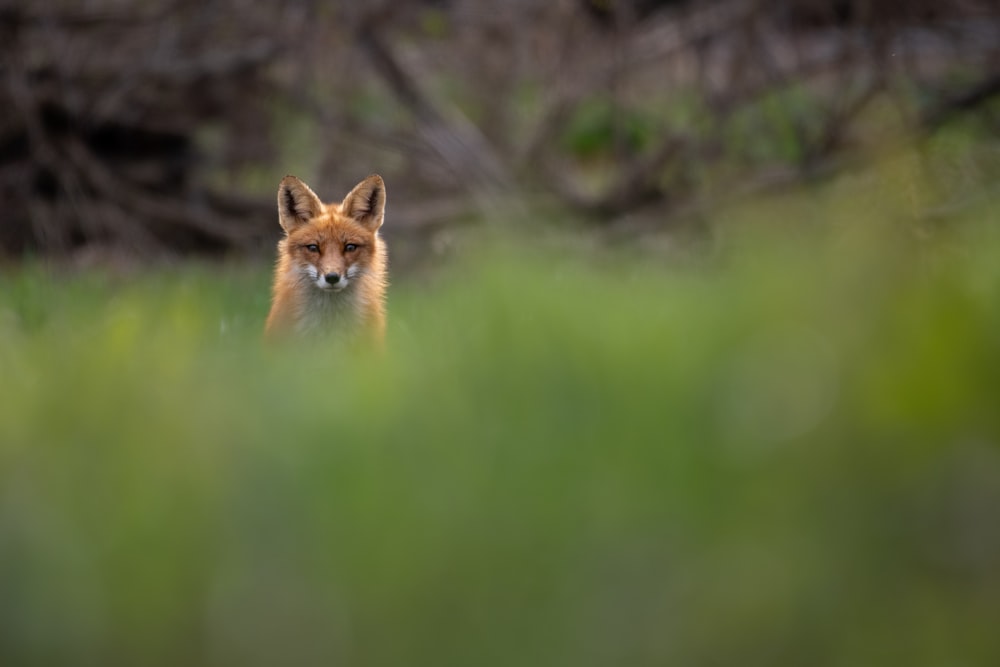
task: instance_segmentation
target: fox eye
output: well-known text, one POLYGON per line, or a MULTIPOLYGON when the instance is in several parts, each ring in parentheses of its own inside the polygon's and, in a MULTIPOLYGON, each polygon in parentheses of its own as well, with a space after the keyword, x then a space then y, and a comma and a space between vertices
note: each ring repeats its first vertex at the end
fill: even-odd
POLYGON ((314 253, 318 253, 319 251, 319 246, 316 244, 309 244, 305 246, 307 250, 314 253))
POLYGON ((352 252, 356 250, 358 246, 357 245, 352 243, 347 243, 344 247, 345 252, 352 252))

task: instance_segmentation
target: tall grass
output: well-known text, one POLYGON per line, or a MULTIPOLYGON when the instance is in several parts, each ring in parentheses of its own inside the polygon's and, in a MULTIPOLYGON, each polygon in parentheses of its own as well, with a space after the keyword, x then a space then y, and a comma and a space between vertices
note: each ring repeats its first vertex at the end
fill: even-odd
POLYGON ((125 280, 32 267, 3 275, 0 307, 0 663, 6 665, 309 665, 991 665, 1000 659, 1000 232, 989 212, 926 235, 863 207, 811 212, 824 221, 800 220, 817 202, 803 199, 727 225, 715 253, 683 266, 665 266, 623 250, 580 256, 508 240, 445 271, 431 285, 394 287, 388 348, 381 356, 339 345, 264 346, 260 340, 269 277, 262 271, 163 270, 125 280))

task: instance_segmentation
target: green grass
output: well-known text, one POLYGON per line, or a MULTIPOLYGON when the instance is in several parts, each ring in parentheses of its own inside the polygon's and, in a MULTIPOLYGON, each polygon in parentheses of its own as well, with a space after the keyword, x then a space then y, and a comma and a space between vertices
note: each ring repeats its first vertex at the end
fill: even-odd
POLYGON ((0 275, 0 659, 3 665, 778 665, 993 665, 1000 659, 1000 227, 987 211, 927 235, 870 210, 868 219, 827 211, 821 225, 790 218, 810 205, 797 199, 769 209, 779 223, 731 218, 713 254, 682 266, 663 266, 625 250, 583 255, 505 242, 443 271, 430 284, 413 285, 398 276, 392 292, 389 347, 381 357, 335 345, 263 346, 259 337, 267 305, 267 266, 257 270, 190 268, 117 278, 30 266, 0 275))

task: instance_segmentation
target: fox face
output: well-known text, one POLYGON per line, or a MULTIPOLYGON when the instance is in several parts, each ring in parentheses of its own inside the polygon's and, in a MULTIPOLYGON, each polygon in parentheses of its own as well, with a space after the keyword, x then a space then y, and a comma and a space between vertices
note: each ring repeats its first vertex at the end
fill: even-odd
POLYGON ((318 290, 340 292, 348 288, 371 267, 373 257, 374 233, 351 219, 339 220, 332 214, 299 226, 286 239, 287 250, 294 263, 294 268, 318 290))
POLYGON ((293 261, 289 268, 296 271, 316 288, 324 291, 341 292, 372 268, 378 241, 376 234, 383 221, 385 198, 384 184, 380 176, 373 175, 358 184, 340 204, 324 205, 306 184, 292 176, 285 176, 278 190, 279 220, 286 233, 283 252, 293 261))
POLYGON ((371 175, 354 187, 340 203, 324 204, 306 184, 294 176, 286 176, 280 183, 277 197, 279 221, 286 235, 279 243, 272 304, 266 329, 269 335, 284 331, 319 332, 337 328, 357 329, 356 325, 367 325, 378 337, 384 325, 383 301, 386 284, 385 273, 385 249, 378 232, 383 222, 386 197, 384 182, 379 175, 371 175))

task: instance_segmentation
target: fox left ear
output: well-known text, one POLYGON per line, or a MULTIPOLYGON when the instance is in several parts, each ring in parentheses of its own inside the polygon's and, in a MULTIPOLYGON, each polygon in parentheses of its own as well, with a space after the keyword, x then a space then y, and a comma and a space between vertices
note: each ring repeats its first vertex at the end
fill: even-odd
POLYGON ((351 217, 372 231, 376 231, 383 223, 386 198, 386 192, 383 180, 380 175, 374 174, 369 176, 352 189, 342 202, 341 209, 343 214, 351 217))
POLYGON ((304 182, 293 176, 287 175, 282 180, 279 186, 277 201, 279 213, 279 222, 284 230, 289 233, 297 227, 308 222, 323 212, 323 204, 317 196, 304 182))

